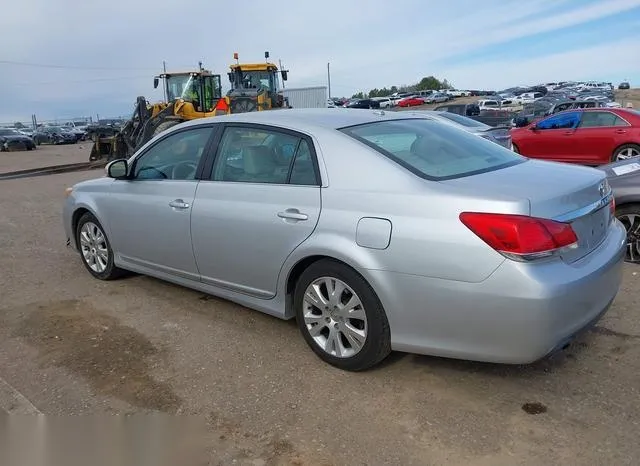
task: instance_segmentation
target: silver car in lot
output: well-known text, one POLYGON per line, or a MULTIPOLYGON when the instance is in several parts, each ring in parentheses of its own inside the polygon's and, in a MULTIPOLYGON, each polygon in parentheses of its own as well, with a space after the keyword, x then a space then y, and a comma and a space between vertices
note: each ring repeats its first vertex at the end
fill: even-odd
POLYGON ((346 370, 364 370, 383 360, 393 350, 500 363, 531 363, 566 345, 579 332, 597 320, 608 308, 620 288, 626 229, 612 215, 612 195, 602 170, 531 160, 472 134, 425 117, 373 110, 292 109, 222 116, 180 124, 156 136, 129 159, 109 162, 106 176, 69 187, 62 215, 68 244, 79 251, 86 269, 96 278, 106 280, 121 276, 124 270, 146 274, 218 296, 284 319, 295 318, 307 343, 322 360, 346 370))

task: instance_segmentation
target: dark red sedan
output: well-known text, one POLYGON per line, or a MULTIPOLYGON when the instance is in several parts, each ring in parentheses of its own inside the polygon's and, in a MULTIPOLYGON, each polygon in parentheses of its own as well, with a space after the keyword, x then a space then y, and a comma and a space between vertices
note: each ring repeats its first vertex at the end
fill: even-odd
POLYGON ((425 100, 422 98, 418 96, 411 96, 403 99, 399 101, 397 105, 400 107, 404 107, 419 106, 425 104, 425 100))
POLYGON ((531 158, 589 165, 599 165, 640 156, 640 112, 634 109, 612 108, 572 109, 558 113, 520 128, 515 128, 511 130, 514 151, 531 158))

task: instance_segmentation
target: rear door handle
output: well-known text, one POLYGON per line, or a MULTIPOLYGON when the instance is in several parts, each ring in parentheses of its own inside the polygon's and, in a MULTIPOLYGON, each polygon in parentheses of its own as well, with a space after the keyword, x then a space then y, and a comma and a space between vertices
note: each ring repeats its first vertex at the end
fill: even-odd
POLYGON ((173 208, 180 209, 188 209, 190 205, 190 204, 185 202, 181 199, 176 199, 170 202, 169 201, 169 206, 173 208))
POLYGON ((277 214, 279 218, 301 221, 308 220, 308 215, 300 212, 299 211, 298 209, 286 209, 285 211, 279 212, 277 214))

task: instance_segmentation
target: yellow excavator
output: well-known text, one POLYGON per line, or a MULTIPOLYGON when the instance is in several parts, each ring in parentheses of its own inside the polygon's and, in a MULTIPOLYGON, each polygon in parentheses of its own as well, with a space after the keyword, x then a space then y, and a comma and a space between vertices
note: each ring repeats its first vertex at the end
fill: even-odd
POLYGON ((269 62, 269 54, 267 50, 264 63, 249 63, 243 64, 239 63, 238 53, 234 53, 235 64, 230 65, 229 79, 231 88, 226 95, 225 99, 229 108, 228 113, 239 113, 269 110, 289 107, 288 99, 284 98, 279 79, 281 77, 284 82, 288 77, 288 70, 281 70, 273 63, 269 62))
POLYGON ((119 130, 109 126, 97 126, 90 129, 90 135, 94 143, 90 155, 90 161, 96 161, 104 158, 108 160, 128 157, 157 134, 181 122, 229 113, 228 101, 222 97, 221 77, 203 68, 200 61, 198 71, 164 73, 154 77, 154 89, 163 79, 164 102, 150 104, 143 95, 137 98, 132 117, 119 130))

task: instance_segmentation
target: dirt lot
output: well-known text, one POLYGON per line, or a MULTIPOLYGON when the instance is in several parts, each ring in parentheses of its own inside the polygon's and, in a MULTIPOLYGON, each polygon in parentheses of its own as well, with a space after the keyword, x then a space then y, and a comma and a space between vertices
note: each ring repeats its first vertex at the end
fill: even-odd
POLYGON ((92 143, 89 141, 66 145, 38 145, 36 150, 28 151, 0 152, 0 173, 4 173, 16 170, 28 169, 79 162, 88 162, 90 150, 92 143))
MULTIPOLYGON (((210 464, 247 464, 251 465, 400 464, 546 465, 550 464, 631 465, 640 462, 640 316, 640 267, 626 266, 623 288, 611 310, 596 328, 563 354, 529 367, 498 366, 395 353, 382 368, 359 374, 341 372, 322 363, 305 345, 294 323, 281 321, 236 305, 146 277, 136 276, 108 283, 91 278, 76 255, 66 248, 60 217, 63 189, 76 181, 102 175, 95 171, 1 181, 0 218, 0 407, 12 413, 78 414, 159 412, 189 414, 207 422, 203 435, 191 441, 206 449, 210 464)), ((78 156, 79 147, 69 146, 69 160, 78 156)))

